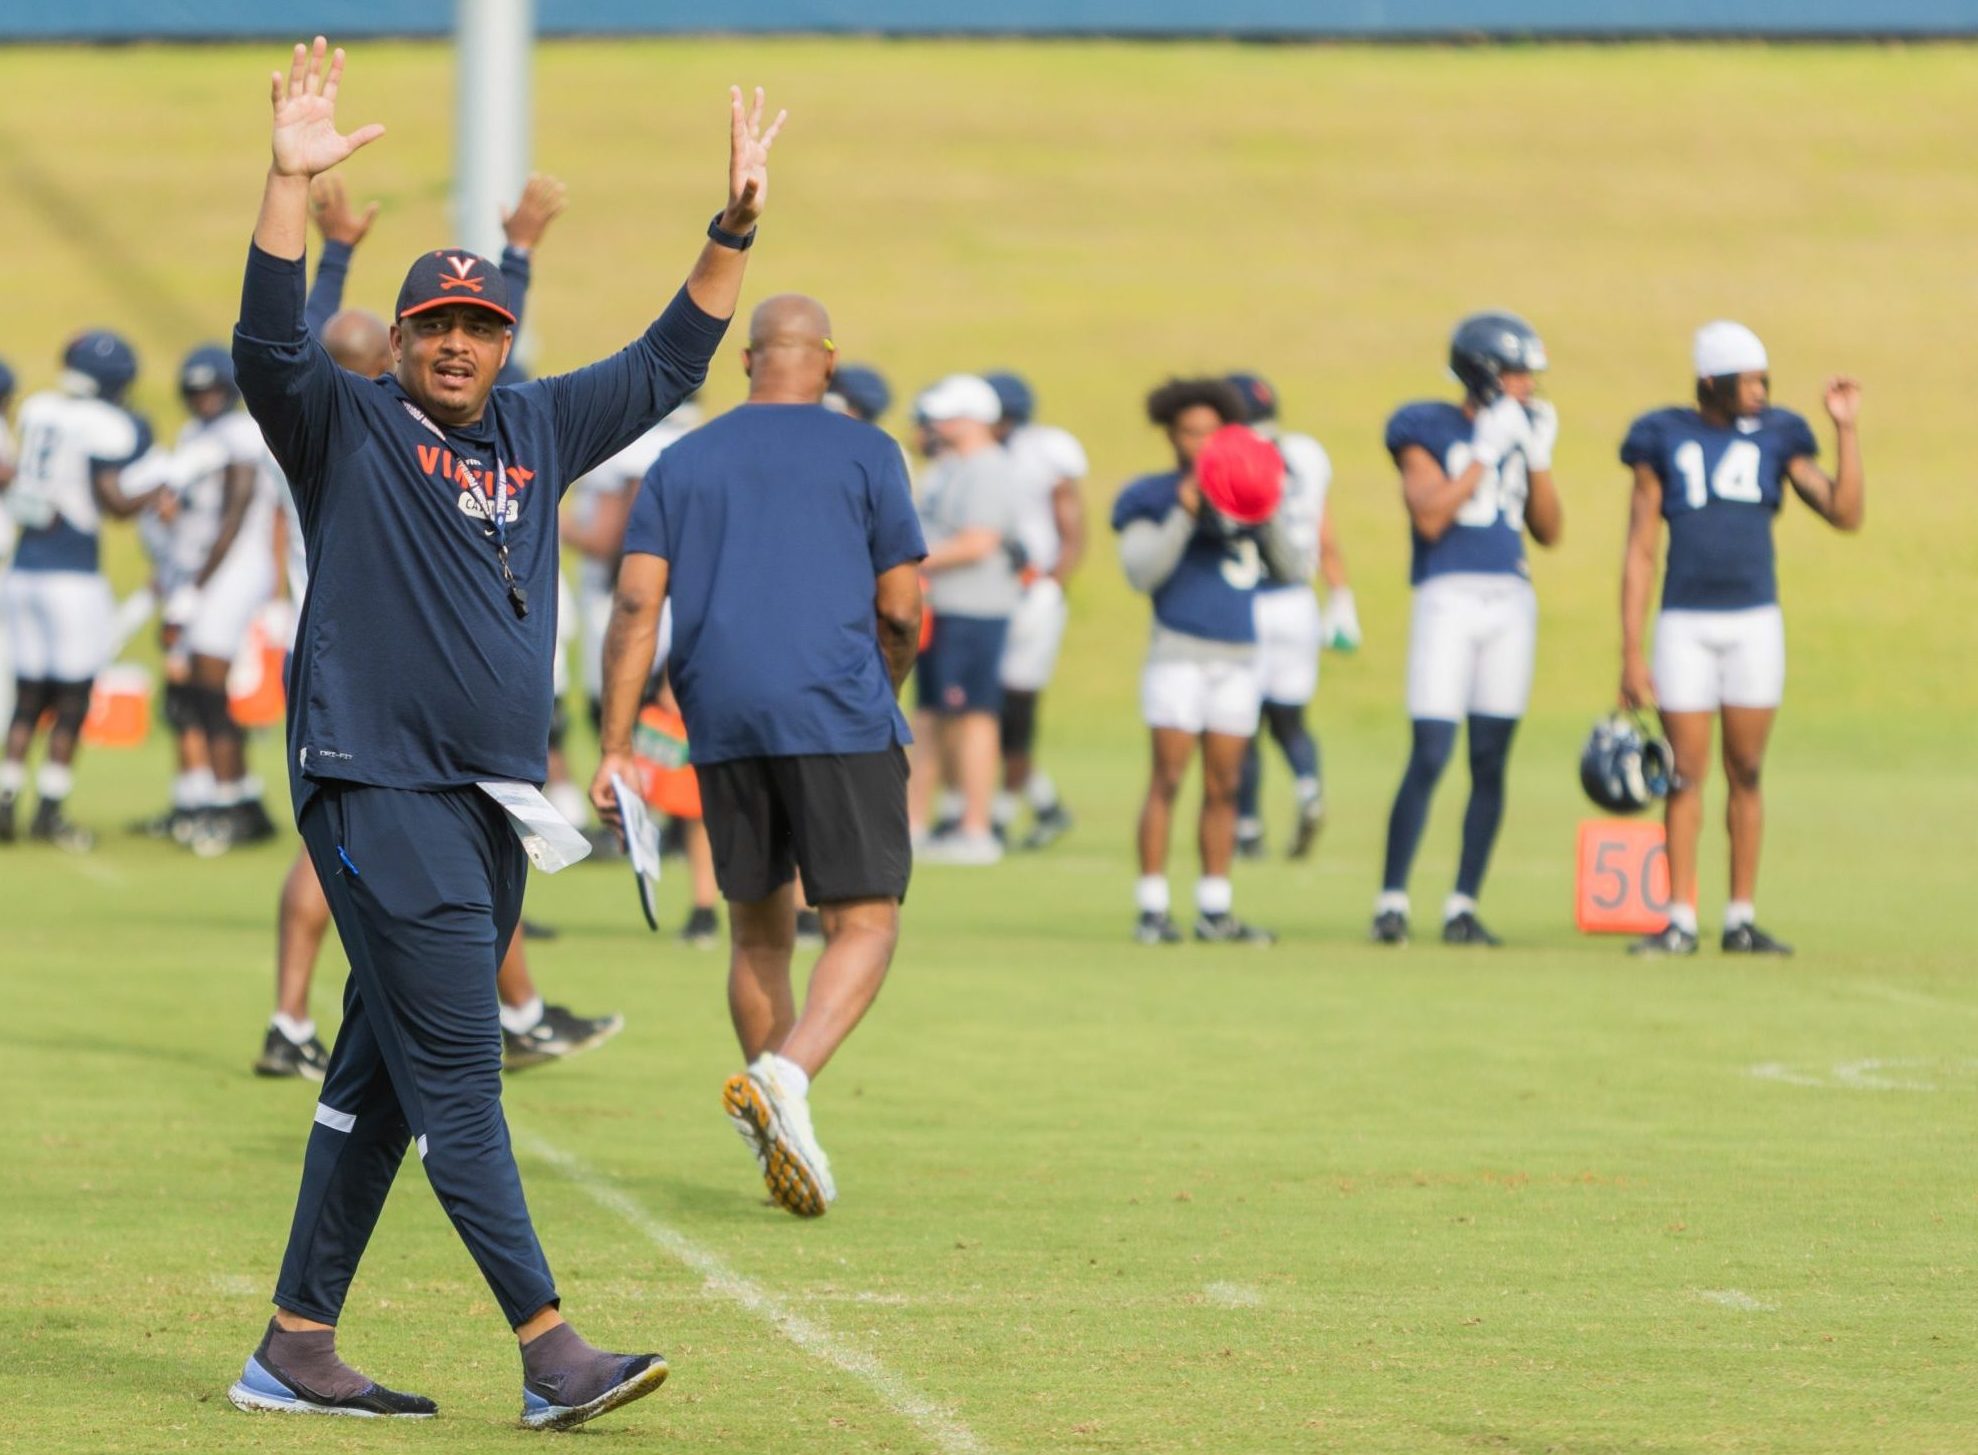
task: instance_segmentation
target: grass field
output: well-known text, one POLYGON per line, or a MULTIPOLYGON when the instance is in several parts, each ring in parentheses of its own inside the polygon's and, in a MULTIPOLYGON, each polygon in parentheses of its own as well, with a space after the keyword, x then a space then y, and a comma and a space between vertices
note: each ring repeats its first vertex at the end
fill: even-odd
MULTIPOLYGON (((716 1103, 732 1061, 718 962, 645 935, 619 872, 585 865, 531 889, 531 912, 564 930, 533 959, 554 997, 631 1022, 606 1051, 514 1080, 509 1101, 530 1195, 574 1319, 601 1342, 666 1349, 676 1370, 664 1392, 585 1435, 605 1448, 845 1451, 1968 1451, 1978 1447, 1978 1195, 1970 1155, 1978 1066, 1968 907, 1978 786, 1969 764, 1977 511, 1967 476, 1978 53, 1966 48, 1309 49, 872 42, 546 45, 537 62, 537 163, 570 181, 573 207, 542 250, 532 304, 543 368, 579 362, 631 334, 683 271, 720 189, 720 86, 760 78, 792 111, 750 293, 803 287, 833 305, 840 344, 910 388, 949 368, 1015 364, 1092 450, 1092 503, 1161 454, 1136 415, 1139 394, 1170 369, 1258 367, 1335 456, 1337 512, 1370 640, 1355 659, 1328 659, 1319 707, 1335 816, 1313 864, 1244 869, 1240 904, 1286 938, 1270 953, 1132 948, 1128 838, 1143 753, 1132 708, 1143 620, 1101 541, 1086 575, 1045 741, 1082 828, 1049 856, 918 878, 894 981, 816 1099, 844 1196, 829 1218, 806 1226, 767 1208, 716 1103), (1803 949, 1789 964, 1641 966, 1571 930, 1572 755, 1611 693, 1624 478, 1612 455, 1628 418, 1683 391, 1688 330, 1714 314, 1739 315, 1769 339, 1780 397, 1813 413, 1819 376, 1846 367, 1868 380, 1869 529, 1841 540, 1793 506, 1779 529, 1794 673, 1773 756, 1764 921, 1803 949), (1568 537, 1535 567, 1544 610, 1539 679, 1485 906, 1506 950, 1377 952, 1362 941, 1387 800, 1401 765, 1405 530, 1378 435, 1389 406, 1443 388, 1438 355, 1454 314, 1499 302, 1531 315, 1553 346, 1568 537)), ((446 1415, 430 1427, 280 1427, 233 1413, 222 1393, 258 1334, 284 1235, 312 1093, 246 1075, 270 994, 274 895, 288 846, 207 863, 111 834, 93 857, 0 853, 0 952, 9 1036, 0 1061, 0 1230, 14 1273, 0 1310, 0 1450, 512 1449, 516 1362, 490 1299, 415 1172, 395 1195, 345 1315, 344 1348, 377 1375, 434 1394, 446 1415)), ((70 329, 102 320, 129 328, 149 362, 142 399, 174 424, 167 372, 185 346, 227 328, 262 163, 265 49, 0 50, 0 181, 8 290, 0 347, 32 388, 70 329)), ((352 299, 388 300, 405 257, 444 234, 452 76, 442 49, 378 45, 353 55, 345 114, 392 127, 350 180, 388 208, 353 273, 352 299)), ((84 760, 75 813, 106 831, 163 798, 158 742, 84 760)), ((1446 782, 1415 879, 1418 907, 1438 901, 1453 864, 1462 782, 1446 782)), ((1722 843, 1707 843, 1705 920, 1721 902, 1722 843)), ((329 1020, 342 967, 330 957, 316 1001, 329 1020)))

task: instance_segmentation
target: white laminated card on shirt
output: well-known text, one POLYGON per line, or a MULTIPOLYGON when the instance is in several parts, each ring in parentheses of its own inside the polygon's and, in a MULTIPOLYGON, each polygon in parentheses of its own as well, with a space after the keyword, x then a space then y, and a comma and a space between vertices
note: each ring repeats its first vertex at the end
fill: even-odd
POLYGON ((592 846, 582 833, 562 817, 536 786, 519 782, 487 781, 475 785, 503 808, 532 865, 543 872, 554 873, 589 856, 592 846))
POLYGON ((612 783, 622 825, 628 861, 633 871, 642 911, 650 929, 657 933, 659 926, 656 913, 656 888, 662 873, 658 831, 641 799, 620 776, 613 774, 612 783))

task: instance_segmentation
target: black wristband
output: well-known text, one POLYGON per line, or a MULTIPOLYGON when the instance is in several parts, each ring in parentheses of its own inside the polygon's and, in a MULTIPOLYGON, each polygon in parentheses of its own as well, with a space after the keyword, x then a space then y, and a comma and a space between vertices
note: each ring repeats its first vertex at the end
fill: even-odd
POLYGON ((709 224, 707 235, 712 241, 723 247, 738 251, 747 251, 754 243, 757 231, 753 225, 746 234, 738 235, 727 231, 721 227, 722 214, 717 213, 709 224))

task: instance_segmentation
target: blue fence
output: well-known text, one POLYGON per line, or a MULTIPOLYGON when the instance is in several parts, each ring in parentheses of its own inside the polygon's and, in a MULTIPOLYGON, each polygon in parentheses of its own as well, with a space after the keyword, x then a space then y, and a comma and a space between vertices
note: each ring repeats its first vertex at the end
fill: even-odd
MULTIPOLYGON (((1453 36, 1763 35, 1768 36, 1978 36, 1978 0, 1555 0, 1000 0, 992 9, 975 0, 731 0, 714 7, 701 0, 538 0, 539 30, 546 35, 601 34, 780 33, 1225 35, 1258 38, 1421 38, 1453 36)), ((451 0, 67 0, 58 6, 8 0, 0 8, 0 40, 284 37, 316 30, 340 36, 444 34, 453 26, 451 0)))

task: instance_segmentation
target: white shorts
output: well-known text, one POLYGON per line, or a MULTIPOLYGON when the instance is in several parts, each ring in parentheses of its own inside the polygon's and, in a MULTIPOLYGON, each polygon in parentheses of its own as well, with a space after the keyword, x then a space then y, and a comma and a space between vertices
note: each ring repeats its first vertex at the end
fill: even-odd
POLYGON ((1148 727, 1179 730, 1194 734, 1206 732, 1245 737, 1254 736, 1258 728, 1261 710, 1260 680, 1254 662, 1223 660, 1149 660, 1144 669, 1142 683, 1142 713, 1148 727))
POLYGON ((1000 671, 1001 685, 1008 690, 1033 693, 1044 691, 1053 677, 1069 613, 1062 586, 1051 576, 1040 576, 1026 588, 1011 617, 1000 671))
POLYGON ((1468 714, 1517 719, 1525 714, 1533 679, 1538 611, 1535 592, 1527 580, 1507 574, 1466 573, 1431 577, 1414 591, 1407 684, 1407 702, 1410 718, 1461 722, 1468 714))
POLYGON ((1658 616, 1654 632, 1652 674, 1659 708, 1675 712, 1713 712, 1722 706, 1776 708, 1782 700, 1785 677, 1785 643, 1782 609, 1775 605, 1732 611, 1664 610, 1658 616))
POLYGON ((1308 586, 1256 592, 1253 613, 1259 640, 1259 667, 1264 702, 1291 706, 1305 706, 1316 692, 1323 630, 1317 593, 1308 586))
POLYGON ((185 625, 183 644, 190 653, 232 663, 245 645, 251 625, 274 594, 275 568, 274 556, 262 543, 244 544, 231 551, 199 593, 197 604, 185 625))
POLYGON ((108 663, 115 604, 107 580, 97 573, 22 571, 17 568, 7 574, 4 585, 15 675, 25 681, 87 682, 108 663))

